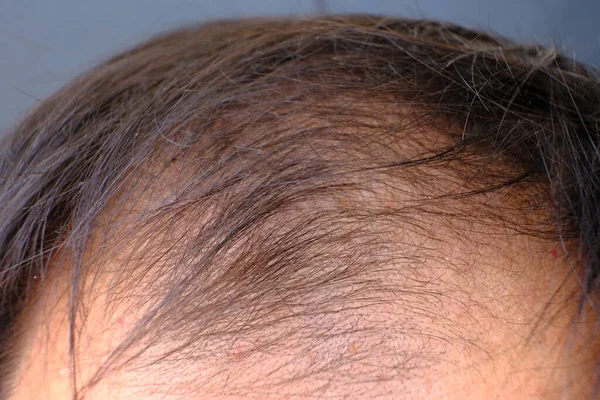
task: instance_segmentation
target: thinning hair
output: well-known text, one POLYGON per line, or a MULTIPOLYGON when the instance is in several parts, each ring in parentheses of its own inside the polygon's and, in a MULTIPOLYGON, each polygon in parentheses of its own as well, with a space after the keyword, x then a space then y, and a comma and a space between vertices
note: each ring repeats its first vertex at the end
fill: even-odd
MULTIPOLYGON (((110 271, 109 303, 116 306, 130 295, 144 314, 88 382, 74 383, 74 393, 92 386, 112 368, 121 368, 160 344, 168 343, 166 350, 149 362, 192 360, 220 351, 219 344, 241 335, 262 335, 256 349, 319 335, 325 329, 332 338, 358 328, 344 322, 345 306, 383 304, 390 295, 402 300, 408 309, 421 296, 420 265, 435 259, 443 263, 445 253, 463 239, 463 247, 475 251, 466 239, 477 225, 476 240, 503 244, 513 235, 526 235, 557 243, 580 280, 579 306, 597 306, 600 268, 599 155, 600 88, 597 71, 562 56, 556 49, 522 45, 445 23, 364 16, 217 22, 164 34, 115 57, 83 75, 37 107, 3 142, 0 169, 0 369, 4 382, 10 377, 19 348, 16 337, 22 311, 35 301, 51 274, 70 276, 70 345, 74 365, 77 359, 77 341, 86 317, 86 299, 109 260, 118 260, 120 267, 110 271), (278 334, 263 334, 274 327, 286 325, 278 334)), ((423 355, 416 361, 404 360, 406 370, 427 364, 423 355)), ((405 317, 403 329, 411 329, 405 317)))

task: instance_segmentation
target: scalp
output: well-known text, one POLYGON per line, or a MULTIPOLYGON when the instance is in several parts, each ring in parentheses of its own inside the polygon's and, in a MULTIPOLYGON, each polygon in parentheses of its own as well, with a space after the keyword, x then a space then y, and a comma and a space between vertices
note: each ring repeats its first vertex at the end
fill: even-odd
MULTIPOLYGON (((552 49, 517 46, 504 40, 442 24, 368 17, 335 17, 310 20, 227 22, 165 34, 106 62, 48 100, 15 130, 3 157, 0 223, 2 318, 11 327, 30 318, 23 312, 44 303, 53 283, 64 289, 62 336, 72 371, 74 392, 86 394, 115 371, 150 370, 170 383, 181 366, 201 366, 179 379, 222 393, 264 393, 263 382, 300 382, 305 390, 330 384, 340 389, 359 375, 372 378, 377 366, 386 366, 374 382, 395 381, 408 394, 410 381, 430 382, 466 353, 469 365, 517 365, 539 332, 554 332, 523 370, 539 370, 544 350, 557 348, 564 328, 584 307, 595 302, 597 232, 600 226, 595 209, 598 83, 595 72, 565 59, 552 49), (243 370, 260 359, 265 363, 263 374, 243 376, 236 381, 223 378, 228 372, 243 370), (78 370, 86 340, 101 353, 78 370), (92 340, 99 323, 108 327, 109 342, 92 340), (524 317, 521 298, 531 301, 524 317)), ((2 342, 11 342, 14 332, 4 327, 2 342)), ((491 373, 499 394, 504 380, 491 373)))

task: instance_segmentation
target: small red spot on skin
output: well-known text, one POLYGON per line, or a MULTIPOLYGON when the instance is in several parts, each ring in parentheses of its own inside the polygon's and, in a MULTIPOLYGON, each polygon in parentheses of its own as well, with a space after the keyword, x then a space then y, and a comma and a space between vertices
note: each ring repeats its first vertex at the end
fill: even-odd
POLYGON ((384 312, 387 313, 392 313, 394 310, 394 308, 392 304, 390 303, 384 303, 382 306, 384 312))
POLYGON ((125 320, 123 318, 119 318, 117 321, 118 325, 120 326, 124 326, 125 324, 125 320))
POLYGON ((237 361, 242 360, 245 356, 245 352, 246 354, 244 343, 238 342, 236 342, 232 347, 230 355, 232 359, 236 360, 237 361))
POLYGON ((558 257, 558 253, 556 249, 552 249, 550 252, 551 257, 554 259, 556 259, 558 257))

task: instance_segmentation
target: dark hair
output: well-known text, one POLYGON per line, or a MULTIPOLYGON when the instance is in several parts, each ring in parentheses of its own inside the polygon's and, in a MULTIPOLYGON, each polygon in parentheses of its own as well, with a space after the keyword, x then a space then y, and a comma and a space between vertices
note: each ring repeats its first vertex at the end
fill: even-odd
POLYGON ((135 291, 139 304, 152 304, 134 329, 85 385, 74 384, 75 393, 95 384, 108 369, 122 366, 159 341, 173 341, 165 360, 210 338, 234 337, 312 313, 333 314, 348 301, 384 301, 375 294, 394 291, 384 279, 391 258, 402 259, 407 272, 427 258, 440 258, 440 252, 416 238, 436 238, 439 225, 463 238, 477 220, 480 240, 503 241, 509 235, 500 228, 561 244, 567 260, 581 279, 580 306, 598 306, 600 205, 599 156, 600 88, 597 71, 563 57, 556 49, 521 45, 445 23, 356 16, 219 22, 165 34, 124 53, 85 74, 40 105, 3 143, 0 170, 0 347, 3 381, 9 378, 17 349, 18 317, 39 294, 49 273, 62 268, 71 274, 71 352, 75 364, 79 317, 84 322, 89 280, 102 268, 103 260, 128 249, 120 270, 111 277, 111 301, 118 302, 125 288, 135 291), (381 238, 400 227, 408 235, 394 245, 381 238), (382 190, 394 194, 384 205, 369 200, 382 190), (143 342, 142 350, 129 354, 129 348, 143 342))

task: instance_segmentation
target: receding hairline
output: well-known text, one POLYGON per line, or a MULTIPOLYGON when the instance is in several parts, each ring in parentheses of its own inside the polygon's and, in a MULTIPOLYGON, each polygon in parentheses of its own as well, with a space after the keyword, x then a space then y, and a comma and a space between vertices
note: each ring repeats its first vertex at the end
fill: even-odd
MULTIPOLYGON (((322 312, 323 316, 318 319, 323 326, 318 325, 312 328, 317 336, 323 336, 324 332, 332 332, 333 327, 354 324, 355 332, 351 332, 349 326, 337 334, 342 342, 335 341, 338 350, 329 349, 329 351, 341 351, 348 358, 347 365, 350 366, 354 357, 358 363, 363 357, 376 356, 375 349, 382 345, 372 324, 382 324, 383 320, 377 322, 377 319, 387 316, 389 320, 399 319, 395 329, 406 331, 406 321, 401 322, 405 318, 406 309, 398 308, 399 304, 405 304, 405 308, 412 299, 414 305, 421 303, 421 312, 428 307, 427 295, 413 293, 412 295, 407 295, 410 291, 405 282, 419 279, 433 282, 437 277, 436 269, 448 267, 458 278, 466 282, 472 279, 470 270, 460 270, 475 262, 467 260, 474 256, 480 258, 479 270, 495 276, 503 273, 499 269, 502 264, 498 262, 494 266, 485 264, 492 259, 489 252, 494 251, 499 260, 504 257, 507 260, 520 254, 515 249, 504 249, 504 246, 491 243, 499 238, 508 238, 514 247, 519 247, 519 237, 528 238, 528 236, 519 236, 517 230, 501 228, 490 228, 494 218, 484 223, 486 213, 481 211, 480 228, 485 232, 476 233, 469 239, 466 235, 452 244, 451 232, 462 232, 464 235, 469 229, 464 222, 469 220, 467 216, 469 207, 480 209, 487 207, 490 209, 503 203, 498 200, 493 204, 486 204, 489 200, 482 196, 478 200, 475 195, 469 205, 469 199, 454 199, 455 206, 464 205, 467 209, 452 209, 456 213, 454 222, 449 220, 451 199, 444 200, 445 212, 438 216, 437 213, 441 211, 438 199, 433 198, 441 194, 438 188, 443 182, 453 183, 458 190, 461 187, 460 178, 445 170, 452 171, 451 162, 443 166, 425 166, 419 169, 418 163, 413 173, 407 171, 406 175, 394 178, 388 167, 380 171, 377 167, 365 173, 363 168, 379 163, 385 166, 385 156, 380 145, 363 153, 364 159, 349 171, 337 172, 335 168, 327 176, 305 176, 296 184, 286 186, 291 197, 288 199, 290 207, 275 208, 274 216, 265 217, 266 222, 242 233, 242 239, 228 248, 231 255, 215 258, 216 276, 228 276, 230 287, 252 295, 253 290, 259 290, 260 283, 252 288, 252 276, 268 270, 261 267, 253 274, 235 272, 244 269, 244 258, 235 259, 242 253, 250 256, 252 252, 268 252, 268 247, 277 245, 277 238, 287 235, 287 240, 311 239, 306 233, 299 234, 305 228, 330 230, 334 226, 337 231, 345 225, 349 231, 337 239, 358 240, 357 244, 363 247, 366 252, 374 251, 380 244, 390 249, 400 244, 396 250, 396 258, 410 261, 403 266, 389 264, 391 259, 389 254, 386 261, 380 261, 381 277, 386 277, 386 274, 392 274, 394 268, 408 268, 397 277, 387 275, 387 279, 390 283, 394 279, 398 280, 393 288, 374 281, 382 278, 376 278, 373 270, 369 279, 364 273, 365 265, 356 266, 357 271, 364 270, 354 277, 351 270, 346 277, 328 290, 340 290, 337 307, 341 307, 337 314, 332 314, 332 309, 327 310, 327 307, 336 307, 333 302, 320 311, 316 308, 312 312, 315 316, 322 312), (344 281, 346 285, 364 285, 373 287, 361 295, 353 294, 357 298, 345 298, 347 288, 342 287, 344 281), (419 210, 425 217, 410 218, 405 210, 403 215, 401 209, 411 202, 416 203, 414 210, 419 210), (357 327, 362 323, 353 320, 362 315, 360 309, 369 310, 370 317, 361 317, 374 320, 357 327), (329 226, 324 222, 304 226, 304 220, 326 216, 329 226), (416 174, 432 172, 427 185, 424 185, 417 179, 416 174), (476 241, 486 248, 486 255, 470 254, 469 252, 477 248, 476 241), (323 185, 322 189, 329 189, 319 193, 306 185, 323 185), (301 191, 304 179, 304 189, 312 189, 303 195, 310 197, 294 197, 301 191), (367 250, 374 238, 379 237, 382 242, 367 250), (452 248, 473 241, 463 251, 452 248), (324 183, 329 177, 337 185, 331 190, 328 183, 324 183), (392 300, 399 293, 404 291, 407 298, 392 300), (429 223, 434 224, 429 228, 418 228, 417 224, 429 223), (371 290, 377 287, 381 292, 379 299, 371 290), (245 285, 239 286, 234 279, 239 279, 241 282, 250 278, 245 285), (407 226, 401 227, 402 215, 405 216, 404 222, 408 222, 407 226), (381 308, 386 301, 396 305, 381 308), (224 275, 220 275, 223 267, 230 272, 224 275), (362 343, 362 354, 355 347, 362 343), (367 346, 373 354, 364 353, 367 346), (447 256, 452 253, 456 260, 452 260, 447 256), (391 230, 396 232, 390 237, 387 236, 391 230), (283 227, 291 223, 291 230, 283 227), (356 218, 363 218, 365 221, 357 222, 356 218), (371 226, 371 233, 364 230, 371 226), (361 296, 367 304, 361 304, 361 296), (296 239, 290 233, 295 231, 296 239), (436 251, 436 241, 440 247, 436 251), (361 229, 363 236, 356 230, 361 229), (367 345, 370 339, 374 343, 367 345), (344 311, 347 306, 351 311, 344 311), (246 244, 251 243, 251 249, 246 244), (328 328, 325 325, 334 324, 328 328), (422 203, 429 201, 429 205, 422 203), (267 221, 274 218, 274 222, 267 221), (445 228, 447 231, 442 235, 445 228)), ((189 198, 185 194, 180 196, 180 191, 189 195, 189 180, 200 186, 202 179, 197 177, 203 172, 191 155, 198 154, 195 149, 184 152, 188 157, 179 155, 175 160, 170 152, 164 153, 161 158, 158 155, 149 159, 151 166, 146 168, 142 167, 133 175, 136 185, 124 182, 125 187, 130 187, 134 192, 133 195, 127 191, 118 195, 124 195, 127 201, 113 201, 120 209, 116 212, 114 207, 108 208, 97 218, 97 229, 100 229, 99 245, 91 244, 91 255, 100 254, 100 258, 93 262, 84 261, 83 265, 92 265, 94 271, 90 277, 96 283, 92 293, 97 293, 102 300, 99 302, 113 312, 125 307, 124 315, 142 315, 149 310, 145 308, 169 294, 169 284, 161 284, 161 279, 166 279, 165 282, 175 279, 191 280, 190 282, 196 282, 193 277, 188 276, 190 265, 184 266, 183 262, 190 262, 183 249, 183 255, 172 249, 172 240, 178 241, 183 237, 182 246, 187 245, 187 241, 193 241, 195 237, 211 236, 207 227, 211 222, 232 219, 228 214, 220 214, 224 208, 230 213, 235 211, 230 208, 235 205, 236 197, 231 197, 231 194, 243 197, 260 187, 267 175, 257 178, 250 175, 245 176, 246 182, 239 182, 243 188, 241 192, 233 185, 231 194, 225 188, 224 197, 217 197, 216 203, 200 193, 190 192, 201 197, 189 198), (124 233, 113 233, 110 221, 121 221, 121 218, 130 213, 135 213, 131 223, 117 226, 124 229, 124 233), (181 275, 176 273, 170 278, 169 273, 180 267, 181 275), (175 191, 173 183, 187 182, 175 191), (180 211, 177 204, 185 204, 184 211, 180 211), (152 217, 150 222, 144 223, 144 218, 152 217), (135 300, 131 303, 127 299, 133 295, 135 300), (94 277, 97 273, 101 277, 98 282, 94 277), (136 194, 136 187, 144 190, 136 194), (160 159, 170 162, 165 166, 160 159), (177 268, 172 263, 182 262, 177 268), (119 261, 110 261, 112 255, 119 261), (134 290, 131 285, 135 283, 138 286, 134 290), (161 292, 160 289, 167 288, 167 292, 161 292), (128 251, 124 256, 120 251, 128 251), (155 264, 155 259, 163 259, 155 264), (108 254, 108 260, 102 258, 108 254), (169 202, 177 199, 176 203, 169 202), (171 251, 163 254, 163 251, 171 251), (135 203, 133 208, 131 202, 135 203)), ((236 323, 235 319, 220 320, 216 313, 209 320, 211 321, 210 329, 207 326, 195 331, 192 326, 188 340, 184 330, 172 326, 193 324, 195 318, 187 319, 182 316, 160 328, 165 322, 154 327, 158 332, 150 340, 157 352, 165 351, 171 355, 162 361, 164 365, 172 368, 178 362, 191 368, 194 363, 201 363, 203 358, 214 359, 222 368, 239 368, 248 361, 274 351, 286 352, 304 351, 315 344, 307 335, 294 337, 293 331, 302 332, 311 325, 306 325, 307 312, 303 316, 302 311, 293 311, 294 307, 280 304, 271 310, 266 304, 276 305, 277 299, 272 297, 273 293, 267 294, 271 300, 264 300, 256 304, 249 303, 252 307, 258 307, 266 301, 265 317, 261 317, 259 310, 255 312, 254 321, 244 319, 244 307, 238 309, 237 313, 234 308, 244 304, 217 301, 221 295, 218 289, 222 283, 228 281, 223 278, 219 284, 209 289, 213 295, 212 304, 219 313, 230 307, 232 316, 237 315, 242 318, 236 323), (185 345, 199 349, 199 354, 189 353, 189 360, 173 351, 172 346, 176 347, 185 345), (261 337, 273 337, 271 344, 261 343, 261 337), (284 339, 284 335, 289 335, 285 341, 297 343, 298 348, 285 342, 278 342, 284 339), (289 324, 287 329, 293 329, 285 334, 285 328, 281 328, 281 322, 289 324), (173 343, 167 344, 167 338, 172 336, 173 343), (174 338, 179 335, 179 342, 174 338)), ((324 120, 312 121, 313 129, 319 129, 309 144, 303 139, 300 146, 291 150, 295 145, 289 141, 276 139, 276 133, 295 137, 294 129, 298 129, 299 124, 287 123, 283 118, 282 129, 276 127, 276 123, 264 126, 280 146, 286 145, 281 149, 273 148, 272 155, 260 156, 251 145, 256 143, 250 143, 244 160, 236 160, 227 154, 218 156, 218 160, 227 159, 233 166, 219 162, 219 171, 235 172, 244 166, 252 170, 262 171, 253 165, 254 161, 258 166, 262 162, 273 164, 271 158, 277 158, 278 150, 290 151, 284 162, 289 156, 300 156, 311 152, 313 157, 318 154, 318 158, 338 167, 348 166, 353 158, 353 152, 335 152, 344 146, 351 148, 357 144, 350 145, 347 141, 354 137, 354 140, 365 140, 360 134, 367 135, 377 128, 379 133, 391 134, 388 129, 391 126, 398 126, 396 120, 375 128, 369 124, 361 129, 359 123, 355 128, 337 127, 336 123, 324 127, 324 120), (345 142, 336 136, 346 139, 345 142)), ((397 351, 405 352, 406 363, 403 368, 414 371, 403 378, 406 384, 420 373, 415 372, 420 367, 424 371, 439 361, 435 353, 449 350, 440 350, 437 346, 444 341, 462 340, 456 331, 460 325, 446 327, 455 330, 453 335, 439 340, 440 343, 433 345, 438 339, 428 339, 430 349, 425 348, 425 342, 413 343, 408 339, 404 348, 397 351), (413 352, 411 359, 408 354, 413 352)), ((392 154, 413 153, 415 156, 427 153, 426 149, 432 149, 432 142, 442 147, 449 146, 443 132, 431 133, 431 127, 421 126, 407 132, 396 132, 411 141, 411 146, 393 150, 392 154), (433 135, 439 135, 440 139, 433 138, 433 135)), ((327 264, 323 261, 343 253, 343 246, 336 239, 321 235, 320 240, 325 244, 328 240, 330 245, 337 246, 337 253, 321 259, 321 265, 327 264)), ((128 332, 118 325, 125 317, 118 313, 114 317, 108 317, 111 325, 122 331, 118 337, 127 343, 128 332)), ((194 293, 183 289, 180 294, 188 295, 191 298, 179 305, 169 308, 167 314, 185 310, 194 299, 194 293)), ((540 251, 532 259, 547 259, 548 246, 553 245, 543 241, 537 243, 533 240, 532 245, 540 251)), ((128 366, 114 359, 115 365, 102 377, 110 381, 113 372, 128 370, 128 366)), ((453 296, 459 297, 454 288, 444 294, 441 288, 437 295, 448 300, 453 296)), ((355 107, 351 103, 344 103, 348 110, 353 110, 358 120, 361 107, 355 107)), ((248 130, 260 131, 261 127, 244 128, 239 131, 243 141, 248 130)), ((143 368, 150 370, 153 359, 142 359, 143 368)), ((306 282, 310 282, 308 277, 302 278, 297 282, 296 290, 302 290, 303 278, 306 282)), ((219 124, 218 128, 230 131, 233 128, 226 122, 219 124)), ((318 290, 317 282, 310 283, 307 293, 318 290)), ((535 290, 542 290, 542 299, 549 294, 536 286, 543 286, 539 281, 535 283, 535 290)), ((375 260, 380 259, 381 255, 372 255, 370 261, 375 271, 375 260)), ((513 211, 517 212, 523 203, 520 200, 513 204, 513 211)), ((568 304, 569 296, 560 293, 560 301, 568 304)), ((284 293, 293 288, 283 285, 280 295, 288 297, 284 293)), ((220 234, 229 234, 228 230, 212 232, 217 239, 220 234)), ((234 142, 230 147, 234 153, 241 150, 234 142)), ((227 174, 220 176, 218 180, 206 180, 218 184, 219 179, 227 180, 227 174)), ((378 378, 381 383, 392 380, 382 375, 378 378)), ((290 112, 291 121, 298 121, 297 114, 290 112)), ((402 117, 412 121, 410 113, 402 113, 402 117)), ((301 243, 288 243, 288 245, 301 249, 301 243)), ((94 308, 94 303, 82 304, 87 309, 94 308)), ((181 148, 168 142, 164 145, 182 150, 181 148)), ((197 306, 206 311, 209 307, 199 305, 203 303, 201 300, 197 306)), ((124 326, 133 328, 136 325, 129 321, 124 326)), ((540 279, 537 271, 527 271, 540 279)), ((247 265, 254 263, 254 268, 257 268, 256 260, 247 262, 247 265)), ((301 130, 308 128, 305 118, 301 130)), ((91 295, 86 288, 81 291, 88 296, 91 295)), ((301 261, 290 256, 289 262, 301 261)), ((349 262, 352 256, 348 253, 345 260, 349 262)), ((305 158, 303 162, 310 163, 311 158, 305 158)), ((188 352, 186 346, 178 350, 188 352)), ((95 317, 102 319, 105 312, 95 317)), ((513 272, 516 278, 522 272, 513 272)), ((336 105, 337 111, 345 108, 336 105)), ((299 300, 293 301, 291 297, 288 300, 300 304, 299 300)), ((357 149, 365 149, 367 146, 359 146, 357 149)), ((280 185, 286 185, 285 181, 279 182, 280 185)), ((189 310, 190 316, 197 315, 189 310)), ((528 214, 514 214, 525 217, 528 214)), ((280 377, 285 382, 285 374, 280 377)), ((426 290, 427 284, 421 284, 426 290)), ((324 345, 321 351, 327 351, 324 345)), ((275 364, 273 368, 280 368, 275 364)), ((92 242, 95 242, 93 233, 92 242)), ((271 291, 267 290, 264 295, 271 291)))
MULTIPOLYGON (((232 111, 237 112, 250 109, 254 110, 248 115, 257 117, 255 121, 259 120, 263 122, 274 121, 278 118, 281 119, 281 115, 273 115, 269 116, 268 113, 272 111, 277 111, 279 105, 278 102, 281 97, 286 98, 285 94, 281 95, 280 97, 274 96, 266 98, 262 96, 263 106, 268 102, 267 112, 259 113, 260 103, 258 105, 259 107, 252 108, 252 101, 260 100, 260 95, 249 90, 249 88, 260 87, 267 88, 264 93, 280 95, 277 92, 279 88, 277 81, 270 80, 270 78, 278 78, 282 80, 289 80, 290 76, 286 76, 284 73, 291 71, 297 71, 300 75, 302 72, 302 66, 310 66, 310 62, 307 64, 303 64, 300 60, 298 63, 290 62, 289 65, 292 69, 278 68, 278 62, 282 63, 284 67, 289 60, 282 56, 285 51, 289 51, 289 48, 280 48, 282 54, 273 51, 271 55, 273 58, 273 65, 269 64, 271 62, 271 58, 260 54, 260 50, 257 49, 258 53, 249 52, 248 56, 256 57, 258 61, 256 65, 258 71, 253 71, 254 75, 250 74, 250 78, 246 75, 242 74, 237 76, 227 74, 230 72, 235 72, 235 69, 226 71, 224 79, 221 77, 219 78, 217 73, 202 75, 206 79, 207 87, 210 89, 206 89, 209 94, 210 90, 216 87, 211 85, 216 82, 224 82, 228 79, 231 80, 230 84, 237 82, 242 84, 250 82, 249 86, 243 86, 241 87, 247 91, 241 90, 231 89, 233 86, 230 87, 231 91, 228 95, 220 95, 216 98, 212 98, 213 104, 209 103, 206 114, 211 118, 212 118, 219 113, 211 113, 213 110, 209 107, 219 108, 214 105, 227 107, 227 105, 230 105, 232 111), (269 68, 283 75, 279 76, 272 72, 268 74, 269 68), (265 70, 264 76, 261 75, 261 69, 265 70)), ((200 95, 197 97, 192 96, 184 97, 170 97, 166 95, 168 99, 167 104, 171 104, 169 106, 163 105, 164 110, 152 116, 157 120, 161 122, 157 124, 152 121, 144 121, 144 124, 139 119, 136 123, 126 119, 122 124, 114 120, 119 117, 127 115, 126 107, 124 107, 115 100, 114 104, 118 104, 120 108, 114 108, 117 112, 115 113, 116 117, 109 115, 110 123, 114 126, 130 133, 134 132, 136 127, 132 128, 131 124, 137 124, 139 121, 139 131, 141 134, 142 138, 147 138, 148 130, 154 131, 153 136, 154 143, 158 143, 160 142, 164 145, 171 145, 176 146, 173 148, 183 147, 187 146, 186 139, 189 139, 188 133, 185 129, 181 129, 181 127, 187 127, 191 125, 192 139, 193 139, 194 128, 200 130, 206 129, 208 122, 201 122, 199 127, 197 121, 186 119, 183 121, 179 121, 177 117, 182 115, 186 115, 185 112, 189 113, 194 104, 193 101, 201 100, 204 98, 200 95), (186 107, 186 101, 190 100, 190 104, 188 109, 180 114, 173 111, 179 111, 176 107, 181 106, 184 110, 186 107), (161 131, 159 136, 156 135, 156 130, 161 131), (179 129, 168 129, 176 126, 179 129)), ((124 72, 124 73, 116 75, 114 79, 117 80, 122 79, 124 83, 124 88, 112 87, 111 90, 115 90, 119 94, 114 97, 119 100, 119 96, 125 93, 124 99, 134 98, 136 96, 126 97, 130 95, 125 92, 121 93, 119 90, 127 90, 127 82, 131 82, 132 78, 134 84, 130 90, 134 91, 138 90, 140 95, 145 90, 150 91, 156 98, 157 103, 148 103, 152 105, 160 104, 161 98, 157 89, 153 87, 158 84, 154 83, 152 79, 143 80, 140 82, 135 82, 135 70, 131 65, 140 65, 149 60, 158 60, 160 59, 158 50, 168 53, 170 51, 177 51, 177 47, 167 48, 173 44, 172 39, 179 38, 186 35, 192 35, 195 33, 190 31, 183 34, 175 34, 172 36, 167 36, 152 43, 159 43, 160 45, 162 39, 164 44, 157 50, 150 49, 142 56, 139 55, 136 51, 127 54, 131 57, 138 57, 136 63, 127 63, 132 59, 123 58, 113 64, 104 67, 104 73, 107 74, 114 70, 118 72, 121 68, 124 72), (127 73, 132 73, 132 76, 127 76, 127 73)), ((287 98, 291 105, 301 105, 309 99, 308 95, 318 93, 326 97, 330 89, 326 83, 319 83, 317 78, 319 74, 311 73, 310 70, 307 74, 311 77, 311 80, 299 81, 297 86, 290 86, 293 88, 300 89, 300 93, 303 97, 298 98, 297 94, 292 91, 292 95, 287 98), (302 89, 302 84, 309 85, 302 89), (318 91, 320 84, 322 87, 320 91, 318 91)), ((360 72, 361 65, 353 65, 338 65, 335 71, 339 72, 338 78, 342 80, 343 84, 348 86, 345 87, 351 95, 355 95, 360 92, 360 86, 365 84, 357 80, 353 80, 353 73, 356 73, 355 68, 360 72)), ((106 121, 103 121, 101 112, 98 116, 92 112, 88 115, 87 120, 83 119, 81 123, 85 126, 89 125, 98 129, 106 126, 106 121)), ((266 37, 258 24, 253 26, 253 28, 246 31, 250 33, 254 32, 257 36, 262 37, 262 43, 260 39, 258 42, 266 46, 272 45, 273 47, 269 50, 277 50, 277 46, 274 43, 274 39, 270 37, 266 37)), ((167 93, 175 93, 182 88, 173 82, 180 82, 176 80, 170 83, 168 79, 166 79, 158 83, 159 86, 162 85, 161 90, 165 89, 167 93)), ((530 66, 526 59, 522 61, 520 60, 514 61, 509 54, 508 60, 516 63, 515 69, 518 73, 518 68, 524 68, 530 66)), ((296 43, 300 49, 305 45, 310 47, 310 40, 316 40, 314 35, 304 36, 305 43, 301 40, 296 43)), ((158 72, 152 70, 153 66, 150 66, 139 74, 145 78, 144 79, 153 77, 153 74, 158 72)), ((479 43, 483 48, 483 54, 485 55, 487 51, 491 51, 491 47, 495 46, 496 42, 488 42, 484 41, 484 43, 479 43)), ((337 37, 340 41, 342 43, 349 45, 353 43, 354 38, 350 37, 345 43, 338 33, 333 33, 329 39, 337 37)), ((134 120, 149 109, 140 107, 133 107, 133 110, 139 114, 135 114, 134 120)), ((258 149, 254 149, 247 145, 245 149, 238 149, 237 153, 239 154, 245 152, 248 154, 254 154, 252 153, 258 149)), ((295 26, 296 31, 292 30, 291 37, 293 38, 293 33, 303 32, 304 26, 301 22, 295 26)), ((469 159, 468 157, 460 161, 466 164, 473 163, 477 164, 477 160, 469 159)), ((446 38, 457 40, 454 33, 449 28, 448 30, 449 36, 446 38)), ((116 141, 112 146, 108 146, 104 149, 114 150, 118 148, 118 143, 116 141)), ((308 150, 312 144, 308 138, 306 141, 307 146, 304 150, 308 150)), ((271 26, 280 29, 282 25, 274 22, 271 26)), ((324 114, 328 111, 332 111, 330 107, 319 111, 324 114)), ((379 88, 382 87, 371 83, 370 89, 379 88)), ((490 182, 492 182, 494 177, 499 178, 493 174, 489 174, 490 182)), ((185 62, 185 57, 175 59, 179 62, 185 62)), ((368 32, 373 32, 373 30, 378 28, 365 28, 368 32)), ((536 183, 535 180, 532 182, 524 182, 524 184, 531 183, 534 187, 536 183)), ((214 64, 208 63, 209 68, 216 68, 214 64)), ((172 66, 175 71, 181 72, 177 66, 172 66)), ((295 44, 293 40, 286 42, 291 47, 290 43, 295 44)), ((318 108, 319 103, 316 103, 313 112, 318 108)), ((193 69, 194 63, 192 62, 188 67, 193 69)), ((344 23, 340 23, 340 27, 344 30, 344 23)), ((144 45, 138 50, 143 53, 144 45)), ((248 200, 245 204, 248 206, 252 205, 248 200)), ((200 90, 203 88, 195 87, 194 90, 200 90)), ((149 151, 144 157, 145 157, 149 154, 155 154, 149 151)), ((308 55, 303 56, 299 56, 301 60, 308 55)), ((168 65, 169 57, 165 57, 168 65)), ((494 114, 499 110, 495 110, 491 112, 494 114)), ((309 154, 313 155, 314 149, 309 149, 313 151, 309 154)), ((186 43, 189 49, 190 48, 190 43, 186 43)), ((318 156, 312 159, 314 160, 318 160, 318 156)), ((158 63, 157 67, 164 64, 158 63)), ((284 85, 284 87, 289 88, 289 85, 284 85)), ((310 26, 310 23, 306 23, 306 26, 310 26)), ((357 46, 354 50, 356 50, 361 46, 357 46)), ((102 79, 94 83, 102 82, 102 79)), ((408 84, 409 80, 403 80, 408 84)), ((452 113, 451 107, 448 113, 452 113)), ((210 120, 210 123, 214 123, 214 120, 210 120)), ((327 23, 325 19, 324 28, 327 23)), ((291 110, 298 111, 292 107, 291 110)), ((251 118, 246 121, 253 121, 251 118)), ((435 158, 432 163, 435 165, 435 158)), ((91 192, 98 195, 98 192, 91 192)), ((477 44, 473 46, 477 49, 477 44)), ((148 150, 152 150, 149 145, 148 150)), ((108 162, 105 158, 103 162, 108 162)), ((464 46, 468 45, 465 41, 464 46)), ((355 56, 354 61, 358 60, 355 56)), ((207 98, 211 99, 210 94, 207 98)), ((129 103, 125 103, 123 104, 132 105, 129 103)), ((260 49, 258 45, 255 48, 260 49)), ((207 65, 201 63, 198 65, 207 65)), ((332 63, 331 65, 332 69, 334 66, 332 63)), ((159 77, 162 72, 159 71, 159 77)), ((153 112, 158 110, 152 109, 153 112)), ((348 114, 349 117, 354 115, 348 114)), ((304 139, 301 135, 299 138, 304 139)), ((349 34, 347 30, 345 34, 349 34)), ((326 39, 324 43, 328 43, 326 39)), ((222 67, 225 64, 221 63, 222 67)), ((170 76, 167 71, 167 76, 170 76)), ((250 185, 251 189, 254 186, 250 185)), ((418 28, 420 25, 416 24, 418 28)), ((404 78, 397 78, 400 80, 404 78)), ((401 87, 399 84, 397 88, 401 87)), ((94 101, 98 100, 96 97, 94 101)), ((519 177, 516 175, 515 179, 519 177)), ((378 44, 376 47, 382 44, 378 44)), ((202 111, 206 111, 204 108, 202 111)), ((441 110, 435 110, 438 112, 441 110)))

